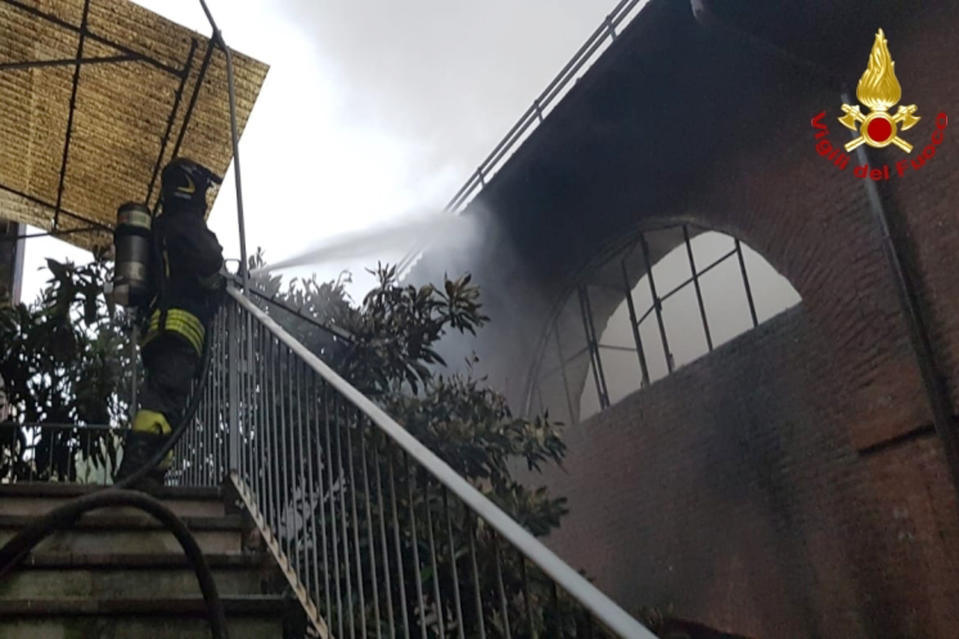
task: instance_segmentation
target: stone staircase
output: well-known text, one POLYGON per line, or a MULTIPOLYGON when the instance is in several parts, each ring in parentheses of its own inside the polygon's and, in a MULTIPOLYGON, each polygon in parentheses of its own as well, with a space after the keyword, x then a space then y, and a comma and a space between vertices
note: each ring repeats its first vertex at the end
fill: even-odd
MULTIPOLYGON (((57 532, 45 539, 17 569, 0 580, 0 639, 139 638, 161 639, 210 637, 206 609, 193 571, 175 538, 147 514, 132 508, 107 508, 85 514, 73 529, 57 532)), ((216 488, 168 487, 156 496, 186 522, 209 562, 227 613, 231 639, 303 637, 306 621, 298 602, 286 593, 286 580, 245 513, 235 505, 237 501, 216 488)), ((0 546, 34 518, 72 498, 91 492, 95 487, 68 484, 24 483, 0 486, 0 546)))

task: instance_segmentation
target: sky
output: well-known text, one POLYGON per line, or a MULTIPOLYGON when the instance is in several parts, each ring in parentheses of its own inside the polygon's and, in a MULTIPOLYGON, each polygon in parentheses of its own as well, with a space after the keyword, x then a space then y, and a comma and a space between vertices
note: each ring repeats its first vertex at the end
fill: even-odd
MULTIPOLYGON (((272 66, 240 143, 248 251, 263 247, 268 261, 279 261, 339 235, 392 223, 410 214, 440 209, 615 5, 613 0, 402 0, 211 0, 207 1, 229 46, 272 66)), ((23 299, 32 301, 48 276, 39 270, 46 257, 86 261, 89 255, 55 239, 29 239, 25 253, 23 299)), ((284 272, 302 276, 316 270, 323 279, 335 278, 343 268, 355 274, 351 293, 357 298, 373 281, 362 272, 380 260, 396 262, 409 248, 402 242, 392 250, 379 244, 374 254, 284 272)), ((209 219, 228 257, 239 257, 232 168, 209 219)), ((198 0, 137 0, 138 4, 206 35, 210 30, 198 0)))

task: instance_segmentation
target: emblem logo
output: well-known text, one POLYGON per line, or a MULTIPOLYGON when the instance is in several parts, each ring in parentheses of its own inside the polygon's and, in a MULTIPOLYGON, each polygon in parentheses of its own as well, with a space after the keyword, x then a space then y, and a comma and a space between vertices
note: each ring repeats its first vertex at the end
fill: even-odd
POLYGON ((858 131, 860 135, 843 146, 848 153, 864 143, 876 148, 882 148, 892 144, 909 154, 914 147, 898 135, 898 131, 905 131, 913 127, 920 119, 916 114, 917 105, 900 105, 894 116, 887 112, 900 101, 902 92, 901 87, 895 75, 894 65, 883 30, 879 28, 870 54, 867 68, 858 82, 856 93, 858 100, 871 111, 864 116, 859 105, 842 105, 843 116, 838 119, 841 124, 854 131, 858 131))

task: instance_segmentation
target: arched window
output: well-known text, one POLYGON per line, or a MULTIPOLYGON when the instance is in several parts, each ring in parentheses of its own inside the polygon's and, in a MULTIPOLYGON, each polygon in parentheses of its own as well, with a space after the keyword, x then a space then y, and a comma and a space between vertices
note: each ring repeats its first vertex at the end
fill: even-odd
POLYGON ((596 263, 555 314, 543 341, 537 369, 533 372, 527 408, 531 411, 548 409, 553 418, 568 422, 581 421, 718 347, 799 302, 801 297, 783 276, 755 251, 731 236, 690 225, 677 225, 641 233, 635 240, 596 263))

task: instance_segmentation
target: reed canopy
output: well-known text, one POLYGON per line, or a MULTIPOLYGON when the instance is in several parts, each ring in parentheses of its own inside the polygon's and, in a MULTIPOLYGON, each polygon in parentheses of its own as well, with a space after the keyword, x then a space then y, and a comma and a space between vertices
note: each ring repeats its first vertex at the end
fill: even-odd
MULTIPOLYGON (((64 241, 88 249, 111 244, 117 206, 127 201, 142 201, 155 208, 159 190, 159 171, 172 157, 187 156, 223 175, 232 159, 225 53, 209 39, 126 0, 0 0, 0 217, 56 232, 64 241)), ((238 123, 242 132, 267 73, 268 65, 233 51, 238 123)))

